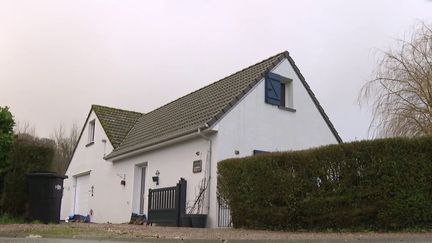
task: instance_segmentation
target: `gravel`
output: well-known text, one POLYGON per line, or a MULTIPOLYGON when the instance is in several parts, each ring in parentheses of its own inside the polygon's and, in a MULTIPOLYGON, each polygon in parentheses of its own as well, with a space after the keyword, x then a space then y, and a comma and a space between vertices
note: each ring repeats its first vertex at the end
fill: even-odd
POLYGON ((63 223, 58 225, 51 224, 47 225, 41 224, 22 224, 0 225, 0 236, 13 237, 25 237, 31 235, 39 235, 45 237, 74 238, 87 239, 182 239, 186 240, 195 239, 199 239, 228 240, 321 240, 325 239, 330 240, 334 239, 352 241, 353 240, 376 240, 394 238, 403 239, 428 238, 432 238, 432 232, 420 233, 371 233, 367 232, 363 233, 326 233, 304 232, 287 232, 256 230, 234 229, 230 228, 224 229, 206 229, 185 228, 154 226, 148 226, 121 224, 95 224, 73 223, 63 223))

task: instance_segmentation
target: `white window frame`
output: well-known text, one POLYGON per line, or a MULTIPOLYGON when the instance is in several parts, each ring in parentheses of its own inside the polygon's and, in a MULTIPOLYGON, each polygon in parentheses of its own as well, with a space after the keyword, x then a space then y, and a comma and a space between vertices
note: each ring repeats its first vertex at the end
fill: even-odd
POLYGON ((285 93, 285 103, 284 107, 292 109, 294 109, 294 102, 293 93, 294 95, 293 88, 293 80, 288 78, 285 79, 280 82, 286 85, 284 85, 285 89, 286 90, 280 91, 285 93))
POLYGON ((91 120, 88 124, 89 128, 88 129, 88 144, 92 144, 94 143, 95 133, 95 119, 91 120))

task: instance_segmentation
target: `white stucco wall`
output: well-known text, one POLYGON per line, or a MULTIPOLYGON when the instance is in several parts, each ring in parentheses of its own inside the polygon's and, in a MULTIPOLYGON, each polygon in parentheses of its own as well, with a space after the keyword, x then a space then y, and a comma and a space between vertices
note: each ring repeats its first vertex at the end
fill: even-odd
POLYGON ((251 155, 253 150, 277 151, 294 150, 303 149, 333 143, 338 143, 336 139, 313 102, 303 85, 295 73, 288 61, 285 59, 282 63, 275 68, 272 72, 288 78, 293 79, 293 96, 295 112, 281 109, 276 106, 265 103, 264 79, 240 102, 216 125, 218 130, 217 141, 222 141, 219 143, 214 142, 218 149, 215 151, 217 160, 228 158, 234 156, 234 150, 240 150, 240 156, 246 156, 251 155))
POLYGON ((107 176, 108 173, 113 170, 112 165, 103 159, 104 155, 112 151, 113 148, 94 112, 92 111, 86 124, 85 125, 84 131, 78 144, 66 174, 68 178, 64 180, 64 187, 61 211, 61 219, 65 219, 69 215, 73 213, 75 192, 74 187, 74 176, 90 172, 89 185, 89 203, 88 208, 93 210, 92 220, 102 222, 106 222, 106 215, 102 214, 103 211, 116 211, 107 206, 113 206, 105 202, 107 200, 103 197, 110 189, 115 184, 113 179, 107 176), (87 146, 88 140, 88 124, 91 120, 95 119, 95 127, 94 144, 87 146), (93 197, 91 195, 91 186, 94 186, 93 197), (103 144, 102 139, 107 142, 103 144))
POLYGON ((62 220, 73 213, 74 197, 74 176, 90 172, 89 192, 94 186, 93 195, 89 197, 89 209, 93 210, 92 222, 101 223, 123 223, 129 221, 132 212, 139 213, 139 198, 136 194, 139 190, 140 184, 136 178, 137 166, 146 165, 145 189, 145 198, 144 213, 147 213, 147 195, 148 189, 175 186, 182 176, 187 179, 187 200, 190 204, 194 201, 198 183, 205 177, 207 152, 209 147, 207 141, 201 138, 190 139, 181 143, 151 151, 117 162, 106 161, 103 159, 104 153, 108 154, 113 149, 93 111, 90 115, 89 121, 96 118, 95 129, 95 144, 86 147, 88 130, 86 126, 70 165, 66 173, 69 178, 64 181, 64 190, 62 202, 61 216, 62 220), (193 161, 202 159, 202 173, 192 173, 193 161), (151 180, 157 170, 160 172, 159 186, 151 180), (125 177, 126 185, 121 185, 121 177, 125 177), (107 140, 106 148, 104 148, 103 139, 107 140))
MULTIPOLYGON (((198 190, 198 184, 206 176, 206 159, 209 146, 207 141, 201 138, 194 138, 177 144, 161 148, 128 158, 122 161, 113 162, 113 166, 119 173, 126 174, 127 182, 125 189, 127 195, 123 198, 119 198, 118 204, 124 204, 124 201, 137 202, 136 195, 137 191, 136 188, 140 184, 133 181, 135 177, 136 167, 144 163, 148 164, 147 165, 145 183, 145 203, 144 211, 147 215, 148 200, 147 202, 148 190, 158 188, 175 186, 182 176, 187 180, 187 201, 189 205, 195 200, 195 194, 198 190), (198 173, 193 173, 192 169, 194 160, 202 160, 202 172, 198 173), (152 181, 152 177, 155 176, 156 171, 160 171, 159 178, 159 185, 152 181)), ((130 217, 133 208, 139 208, 133 202, 126 211, 125 216, 130 217)))
MULTIPOLYGON (((293 100, 295 112, 284 110, 272 105, 265 103, 265 83, 263 78, 244 98, 215 125, 218 132, 213 141, 213 161, 218 162, 225 159, 235 157, 242 157, 252 155, 253 150, 274 151, 282 151, 304 149, 317 146, 337 143, 336 139, 313 102, 300 80, 295 73, 289 62, 286 59, 272 70, 272 72, 293 80, 293 100), (239 151, 240 155, 235 155, 235 150, 239 151)), ((215 216, 210 217, 208 224, 213 227, 217 226, 216 182, 217 174, 217 163, 212 163, 212 169, 211 202, 214 202, 211 208, 210 214, 215 216)))

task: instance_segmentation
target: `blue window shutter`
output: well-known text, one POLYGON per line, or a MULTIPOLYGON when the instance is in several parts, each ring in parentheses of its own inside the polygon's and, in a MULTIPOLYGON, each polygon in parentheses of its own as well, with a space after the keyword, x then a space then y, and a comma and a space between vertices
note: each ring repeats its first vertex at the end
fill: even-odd
POLYGON ((270 73, 269 72, 266 76, 265 81, 265 102, 274 105, 280 105, 281 103, 281 83, 278 77, 275 76, 270 73))

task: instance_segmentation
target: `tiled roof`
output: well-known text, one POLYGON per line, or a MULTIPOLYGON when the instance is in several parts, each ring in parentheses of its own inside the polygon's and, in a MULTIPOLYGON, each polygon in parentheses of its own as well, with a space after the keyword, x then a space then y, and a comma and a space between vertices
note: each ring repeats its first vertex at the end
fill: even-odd
POLYGON ((196 132, 199 129, 205 129, 206 125, 211 126, 217 121, 228 111, 252 88, 264 77, 266 73, 272 69, 286 57, 293 67, 320 112, 335 136, 339 143, 342 141, 325 113, 298 69, 292 59, 287 52, 283 52, 233 74, 191 93, 169 103, 140 117, 123 141, 105 158, 108 159, 169 140, 196 132))
POLYGON ((122 141, 137 121, 143 114, 138 112, 123 110, 104 106, 96 105, 92 105, 92 110, 94 111, 104 130, 114 148, 118 147, 122 141))

